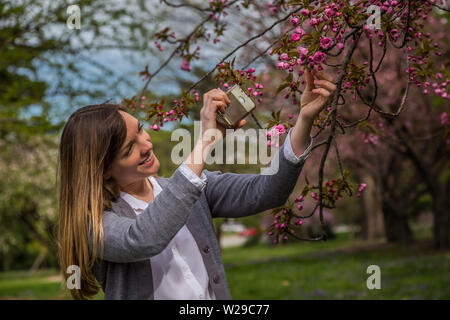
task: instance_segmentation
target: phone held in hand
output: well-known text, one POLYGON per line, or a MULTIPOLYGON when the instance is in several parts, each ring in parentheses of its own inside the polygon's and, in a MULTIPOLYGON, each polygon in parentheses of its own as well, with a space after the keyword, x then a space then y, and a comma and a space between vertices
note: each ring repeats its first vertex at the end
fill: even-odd
POLYGON ((236 84, 226 92, 227 95, 231 102, 226 108, 224 112, 217 110, 216 116, 217 122, 218 122, 228 129, 236 129, 239 121, 248 116, 256 107, 254 101, 244 92, 240 86, 236 84))

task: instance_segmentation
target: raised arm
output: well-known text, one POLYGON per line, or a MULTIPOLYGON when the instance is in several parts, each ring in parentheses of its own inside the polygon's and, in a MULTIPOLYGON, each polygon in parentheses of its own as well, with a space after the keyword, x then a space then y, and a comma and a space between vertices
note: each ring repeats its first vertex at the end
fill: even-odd
POLYGON ((305 151, 299 157, 293 152, 290 138, 293 128, 288 133, 287 139, 276 153, 271 164, 275 161, 279 161, 278 166, 278 171, 272 175, 250 174, 223 173, 219 171, 212 171, 204 170, 208 181, 205 191, 208 202, 210 206, 213 217, 229 217, 233 218, 242 217, 258 213, 281 205, 285 203, 292 192, 303 167, 305 161, 310 153, 313 142, 311 136, 309 144, 305 151))
POLYGON ((305 75, 307 84, 302 96, 301 102, 302 106, 295 126, 289 130, 286 141, 280 148, 274 158, 279 157, 279 168, 277 173, 272 175, 223 173, 219 171, 210 172, 205 170, 208 181, 205 191, 213 217, 242 217, 258 213, 284 204, 293 190, 303 167, 305 161, 311 151, 312 139, 310 132, 315 118, 322 110, 333 95, 336 88, 330 76, 322 72, 310 72, 306 70, 305 75))
MULTIPOLYGON (((177 169, 169 180, 168 184, 161 192, 136 219, 128 218, 112 211, 106 211, 103 215, 104 250, 98 254, 103 260, 122 263, 131 262, 146 259, 159 253, 164 249, 187 221, 190 212, 194 204, 199 198, 205 186, 200 179, 205 160, 203 155, 213 142, 209 136, 204 135, 207 131, 216 129, 216 114, 218 107, 224 112, 226 107, 227 97, 223 91, 214 88, 203 96, 203 106, 200 113, 203 133, 190 154, 182 165, 177 169)), ((88 238, 89 246, 92 251, 92 233, 88 232, 88 238)))
MULTIPOLYGON (((168 184, 152 202, 150 202, 145 211, 138 215, 135 219, 122 216, 112 211, 105 211, 102 220, 104 239, 104 247, 103 256, 99 255, 103 260, 122 263, 138 261, 149 258, 161 252, 186 222, 189 216, 190 210, 199 198, 202 192, 202 188, 193 184, 189 180, 182 172, 179 167, 174 173, 170 179, 168 184)), ((90 238, 90 249, 92 247, 90 238)))

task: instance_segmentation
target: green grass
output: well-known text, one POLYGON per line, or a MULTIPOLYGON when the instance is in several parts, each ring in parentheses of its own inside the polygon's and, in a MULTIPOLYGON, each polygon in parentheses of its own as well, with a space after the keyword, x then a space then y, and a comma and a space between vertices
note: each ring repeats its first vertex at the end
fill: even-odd
MULTIPOLYGON (((411 245, 388 245, 380 241, 368 242, 347 239, 344 235, 337 238, 326 242, 303 242, 274 247, 262 244, 252 247, 236 247, 224 249, 222 255, 229 285, 233 299, 450 299, 450 251, 433 251, 431 242, 422 239, 411 245), (366 272, 367 267, 373 263, 381 267, 381 290, 367 290, 366 281, 369 276, 366 272)), ((0 272, 0 299, 70 299, 68 292, 61 289, 61 283, 56 270, 43 270, 31 275, 26 271, 0 272)), ((103 299, 103 292, 94 298, 103 299)))
POLYGON ((259 245, 253 248, 231 248, 223 251, 223 257, 232 299, 450 299, 450 252, 434 251, 431 242, 422 240, 412 245, 389 245, 381 243, 348 242, 340 239, 326 243, 304 243, 287 245, 280 248, 270 248, 265 245, 259 245), (367 290, 366 281, 369 276, 366 272, 368 265, 377 264, 381 269, 381 290, 367 290))
MULTIPOLYGON (((61 280, 57 270, 48 269, 46 270, 39 270, 32 274, 27 271, 18 271, 0 272, 0 299, 71 299, 70 293, 66 290, 63 290, 61 280)), ((99 293, 94 299, 103 299, 103 293, 99 293)))

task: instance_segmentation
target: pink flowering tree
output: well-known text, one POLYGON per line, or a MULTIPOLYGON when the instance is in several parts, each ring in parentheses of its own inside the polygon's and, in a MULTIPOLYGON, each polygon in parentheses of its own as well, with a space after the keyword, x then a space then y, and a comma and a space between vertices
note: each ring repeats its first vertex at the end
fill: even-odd
MULTIPOLYGON (((144 83, 141 93, 122 101, 133 112, 144 111, 152 129, 159 130, 166 122, 181 121, 200 100, 199 93, 195 88, 205 79, 213 73, 218 85, 226 89, 234 84, 239 84, 258 105, 262 105, 265 91, 252 64, 268 56, 277 57, 276 68, 282 77, 275 92, 300 110, 298 105, 304 84, 303 75, 305 69, 319 69, 335 75, 336 91, 329 104, 314 121, 315 132, 313 136, 316 142, 312 149, 322 148, 316 183, 311 184, 306 178, 306 184, 300 195, 293 201, 273 210, 274 220, 268 231, 275 243, 296 236, 293 227, 301 225, 303 220, 318 213, 323 232, 320 236, 309 240, 322 240, 327 238, 325 222, 323 218, 324 209, 333 209, 343 196, 359 195, 365 189, 365 183, 355 186, 349 183, 349 171, 345 169, 340 156, 336 137, 366 126, 371 117, 377 115, 393 121, 408 110, 408 96, 413 85, 421 89, 423 95, 432 95, 448 101, 450 77, 445 63, 436 63, 444 55, 448 54, 444 44, 434 41, 432 33, 426 30, 428 21, 436 9, 441 14, 449 11, 438 1, 391 0, 387 1, 367 0, 314 0, 293 1, 279 0, 270 2, 243 0, 211 0, 203 6, 188 3, 176 4, 171 1, 161 0, 168 6, 185 11, 189 8, 204 17, 183 36, 177 35, 168 27, 157 33, 155 45, 159 50, 167 52, 165 61, 151 71, 147 65, 141 73, 144 83), (218 43, 226 30, 228 13, 237 9, 244 18, 242 24, 248 26, 252 20, 245 17, 244 12, 272 18, 273 23, 268 28, 252 23, 251 34, 246 41, 228 51, 213 67, 188 88, 182 90, 181 95, 171 101, 149 101, 146 97, 147 89, 152 80, 170 63, 179 63, 180 69, 190 73, 192 64, 201 58, 201 42, 218 43), (386 106, 380 97, 384 95, 385 86, 380 85, 379 80, 385 58, 395 53, 402 57, 397 63, 403 70, 399 101, 393 108, 386 106), (255 41, 269 42, 267 48, 239 67, 235 65, 237 52, 250 46, 255 41), (334 149, 340 176, 328 179, 323 175, 330 149, 334 149), (351 105, 366 109, 362 116, 357 118, 344 117, 345 108, 351 105), (301 214, 298 209, 306 199, 314 203, 310 212, 301 214)), ((295 123, 295 115, 284 121, 280 116, 280 110, 272 113, 272 118, 267 120, 264 127, 269 129, 269 136, 286 133, 295 123)))
MULTIPOLYGON (((448 109, 448 101, 445 94, 446 83, 441 82, 441 78, 438 74, 434 80, 411 88, 408 96, 407 111, 395 118, 376 114, 367 121, 357 127, 354 135, 348 135, 340 140, 341 154, 344 162, 352 168, 352 172, 365 171, 371 175, 378 188, 384 219, 384 225, 386 236, 389 241, 409 242, 413 237, 407 221, 416 207, 420 206, 424 194, 428 194, 432 201, 429 206, 434 215, 434 239, 437 247, 448 246, 448 234, 450 230, 450 206, 447 195, 449 193, 448 176, 450 161, 445 155, 450 152, 448 109), (431 94, 433 99, 428 98, 431 94)), ((398 63, 403 53, 396 51, 386 57, 377 80, 382 84, 390 84, 384 86, 383 94, 376 103, 392 113, 403 97, 398 94, 402 89, 401 80, 404 75, 404 70, 398 63)), ((426 32, 432 33, 435 44, 447 45, 446 20, 431 15, 427 20, 426 32)), ((349 108, 343 116, 345 119, 358 117, 361 112, 357 100, 354 107, 349 108)), ((436 56, 433 62, 438 65, 448 63, 448 57, 436 56)))

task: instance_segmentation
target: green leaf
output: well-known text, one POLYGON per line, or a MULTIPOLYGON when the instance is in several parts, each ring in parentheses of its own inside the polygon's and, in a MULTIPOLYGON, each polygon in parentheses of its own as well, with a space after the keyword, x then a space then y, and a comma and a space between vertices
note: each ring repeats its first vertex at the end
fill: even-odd
POLYGON ((284 83, 281 83, 278 87, 276 91, 276 95, 277 94, 287 87, 288 87, 290 83, 286 82, 282 82, 284 83))
POLYGON ((287 76, 286 80, 289 81, 289 85, 292 81, 293 79, 293 73, 289 73, 288 78, 287 76))
POLYGON ((296 48, 292 48, 294 49, 290 49, 288 52, 288 54, 290 57, 294 57, 299 55, 298 53, 298 49, 296 48))
POLYGON ((313 37, 309 34, 307 34, 303 36, 300 40, 300 44, 303 45, 308 45, 313 41, 313 37))
POLYGON ((272 55, 276 54, 280 51, 281 47, 277 47, 272 50, 272 55))

